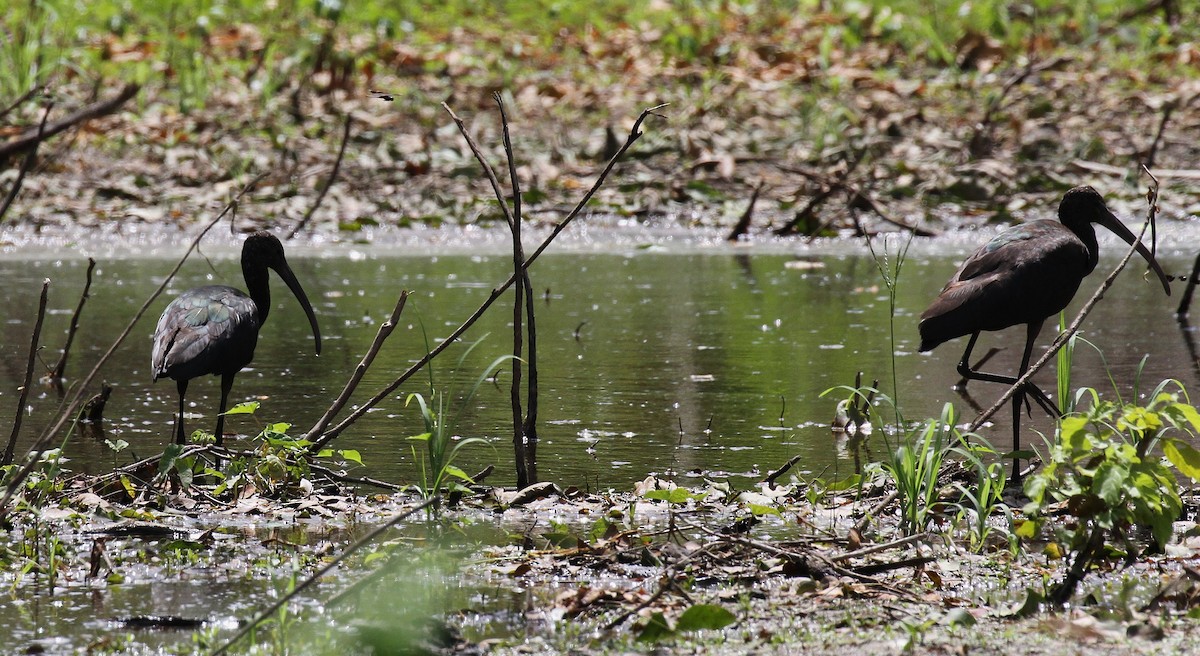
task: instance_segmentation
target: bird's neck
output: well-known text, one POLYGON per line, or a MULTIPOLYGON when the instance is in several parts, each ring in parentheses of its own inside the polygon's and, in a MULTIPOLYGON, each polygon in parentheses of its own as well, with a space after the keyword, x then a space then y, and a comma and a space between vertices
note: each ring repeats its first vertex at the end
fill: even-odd
POLYGON ((266 322, 271 306, 270 300, 269 277, 267 267, 249 261, 243 256, 242 265, 244 278, 248 294, 255 305, 260 326, 266 322))
POLYGON ((1093 225, 1090 221, 1066 223, 1066 225, 1080 240, 1086 248, 1088 255, 1088 265, 1086 274, 1090 274, 1094 269, 1098 262, 1098 245, 1096 233, 1093 225))

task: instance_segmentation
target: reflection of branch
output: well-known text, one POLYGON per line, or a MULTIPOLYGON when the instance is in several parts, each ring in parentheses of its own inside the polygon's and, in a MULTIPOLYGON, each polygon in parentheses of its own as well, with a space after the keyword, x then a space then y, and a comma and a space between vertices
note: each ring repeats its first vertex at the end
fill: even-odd
POLYGON ((78 123, 114 112, 140 90, 140 86, 136 84, 127 84, 122 91, 112 98, 87 106, 64 118, 49 124, 44 131, 40 130, 27 130, 24 135, 0 145, 0 161, 16 153, 23 152, 41 142, 54 136, 78 123))
POLYGON ((64 378, 65 368, 71 346, 77 330, 79 317, 86 301, 89 297, 89 292, 92 281, 92 276, 96 263, 94 258, 88 257, 89 264, 86 273, 86 282, 78 304, 72 316, 63 350, 60 358, 50 374, 52 381, 61 382, 64 378))
POLYGON ((1184 320, 1188 314, 1193 293, 1198 281, 1197 279, 1200 274, 1200 253, 1198 253, 1193 266, 1191 273, 1188 277, 1185 289, 1176 313, 1177 319, 1184 320))
POLYGON ((319 193, 317 198, 301 220, 289 233, 286 238, 288 240, 292 239, 299 232, 304 229, 321 204, 338 175, 350 135, 352 122, 351 115, 347 113, 345 119, 342 138, 337 157, 329 176, 319 193))
POLYGON ((0 457, 0 465, 6 466, 12 464, 15 447, 24 414, 24 410, 32 380, 39 340, 47 305, 48 290, 50 283, 50 279, 44 279, 37 315, 32 335, 26 371, 18 402, 11 433, 2 457, 0 457))
MULTIPOLYGON (((464 334, 517 279, 514 274, 493 290, 488 297, 470 317, 390 384, 356 409, 352 414, 320 436, 309 436, 314 442, 314 447, 328 443, 393 392, 401 385, 464 334)), ((624 144, 608 163, 586 194, 565 218, 559 222, 532 255, 527 258, 522 266, 527 269, 566 227, 577 217, 602 185, 617 162, 634 143, 643 136, 642 125, 648 116, 663 117, 657 111, 666 105, 659 105, 644 110, 635 122, 624 144)))

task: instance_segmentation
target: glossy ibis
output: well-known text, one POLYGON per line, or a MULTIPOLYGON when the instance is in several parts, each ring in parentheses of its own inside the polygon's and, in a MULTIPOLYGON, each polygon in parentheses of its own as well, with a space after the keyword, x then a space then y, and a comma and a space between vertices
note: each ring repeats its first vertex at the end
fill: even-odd
MULTIPOLYGON (((920 352, 929 351, 944 342, 962 336, 971 336, 957 369, 964 378, 1012 385, 1027 371, 1035 340, 1045 320, 1063 310, 1071 301, 1083 279, 1092 272, 1098 262, 1098 245, 1093 223, 1101 225, 1132 245, 1137 239, 1108 209, 1101 195, 1090 186, 1080 186, 1067 191, 1058 208, 1059 220, 1036 220, 1004 230, 967 258, 920 318, 920 352), (995 331, 1021 324, 1026 325, 1026 343, 1017 377, 977 371, 970 367, 970 356, 981 331, 995 331)), ((1027 392, 1053 415, 1059 413, 1045 393, 1031 384, 1017 392, 1013 399, 1013 449, 1018 451, 1020 412, 1027 392)), ((1139 243, 1136 248, 1161 280, 1165 293, 1170 294, 1167 277, 1147 249, 1139 243)))
POLYGON ((302 288, 286 261, 282 244, 275 236, 265 231, 259 231, 246 238, 242 249, 241 266, 249 295, 235 288, 219 285, 198 287, 184 292, 169 304, 158 321, 153 339, 152 368, 154 381, 167 376, 177 381, 179 404, 175 442, 184 443, 184 399, 189 380, 206 374, 221 375, 221 395, 215 435, 216 444, 221 445, 228 396, 236 374, 252 360, 261 326, 265 323, 271 308, 268 269, 274 270, 288 286, 306 312, 316 343, 315 350, 319 356, 321 348, 320 332, 314 312, 302 288))

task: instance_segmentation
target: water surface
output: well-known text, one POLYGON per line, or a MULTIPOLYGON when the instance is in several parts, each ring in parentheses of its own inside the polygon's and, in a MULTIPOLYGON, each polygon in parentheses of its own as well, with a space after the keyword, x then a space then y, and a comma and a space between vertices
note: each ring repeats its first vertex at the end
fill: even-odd
MULTIPOLYGON (((850 472, 850 456, 827 429, 837 399, 819 396, 828 388, 852 383, 859 370, 895 399, 909 421, 937 414, 945 401, 954 401, 969 420, 974 413, 951 388, 964 340, 947 343, 931 354, 916 354, 916 318, 954 269, 964 251, 917 242, 901 273, 894 323, 889 323, 889 298, 874 259, 857 244, 765 251, 725 247, 624 247, 605 252, 548 253, 534 265, 540 394, 540 471, 542 479, 593 489, 622 488, 650 474, 733 478, 745 486, 799 453, 803 471, 831 476, 850 472)), ((335 248, 295 248, 289 260, 316 307, 325 342, 317 358, 303 313, 284 285, 273 282, 273 311, 262 333, 254 364, 237 377, 232 401, 260 399, 258 418, 232 417, 226 429, 253 435, 264 422, 288 421, 301 432, 313 424, 343 385, 403 289, 413 292, 400 322, 360 388, 360 401, 384 386, 462 322, 508 274, 512 261, 502 253, 408 256, 377 248, 346 246, 335 248)), ((74 468, 97 471, 158 451, 170 437, 176 398, 173 381, 149 381, 150 333, 169 297, 195 285, 219 283, 242 286, 235 242, 191 260, 101 373, 116 389, 106 413, 106 436, 132 445, 119 455, 97 440, 76 439, 67 447, 74 468)), ((1141 357, 1150 354, 1142 379, 1150 384, 1174 376, 1193 388, 1199 380, 1169 300, 1134 267, 1124 274, 1085 326, 1085 337, 1100 348, 1122 393, 1129 393, 1141 357)), ((512 484, 508 364, 463 408, 458 400, 494 359, 511 349, 511 292, 434 365, 434 389, 451 394, 450 410, 463 436, 486 438, 494 446, 468 448, 460 464, 470 472, 496 463, 495 483, 512 484), (469 343, 482 342, 460 363, 469 343)), ((39 257, 28 253, 0 261, 6 315, 0 373, 0 409, 14 410, 42 278, 53 280, 41 360, 56 361, 87 265, 80 256, 39 257)), ((102 259, 67 371, 76 380, 94 363, 174 264, 166 258, 102 259)), ((423 431, 417 409, 404 405, 408 393, 430 394, 428 373, 422 372, 341 436, 334 446, 359 450, 368 467, 359 473, 402 483, 414 482, 417 473, 406 437, 423 431)), ((212 428, 218 397, 217 379, 194 380, 189 390, 189 427, 212 428)), ((984 368, 1010 372, 1019 361, 1023 329, 984 335, 976 354, 994 345, 1006 348, 984 368)), ((49 419, 59 400, 53 391, 40 385, 31 393, 22 434, 29 440, 49 419)), ((1085 346, 1076 357, 1075 382, 1112 393, 1102 358, 1085 346)), ((1004 447, 1010 439, 1010 411, 1004 410, 984 435, 1004 447)), ((1115 261, 1116 247, 1078 294, 1072 314, 1115 261)), ((971 383, 975 403, 987 406, 1003 391, 999 386, 971 383)), ((1182 271, 1189 258, 1164 250, 1164 268, 1182 271)), ((1052 369, 1037 378, 1047 390, 1053 387, 1052 369)), ((1048 344, 1054 331, 1048 324, 1039 343, 1048 344)), ((1035 412, 1031 428, 1047 425, 1035 412)))

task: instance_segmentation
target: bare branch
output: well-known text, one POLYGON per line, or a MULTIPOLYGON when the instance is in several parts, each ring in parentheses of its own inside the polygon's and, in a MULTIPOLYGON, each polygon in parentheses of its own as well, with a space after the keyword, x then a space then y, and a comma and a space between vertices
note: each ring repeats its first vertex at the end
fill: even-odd
POLYGON ((0 461, 0 465, 6 466, 12 464, 15 448, 23 418, 29 390, 32 383, 34 369, 39 341, 46 310, 50 280, 45 278, 40 296, 39 306, 32 335, 24 380, 19 397, 11 434, 0 461))
POLYGON ((94 258, 89 257, 85 285, 79 301, 71 319, 66 340, 60 358, 50 374, 52 381, 61 382, 64 378, 65 368, 71 346, 78 328, 78 321, 85 303, 89 296, 93 272, 96 265, 94 258))
POLYGON ((344 551, 304 581, 296 585, 294 589, 278 598, 275 602, 261 612, 254 618, 243 625, 240 630, 227 641, 210 654, 217 656, 225 653, 235 644, 280 608, 317 581, 322 579, 326 574, 364 546, 373 542, 394 525, 435 503, 440 501, 440 497, 435 495, 416 506, 396 515, 352 544, 344 551))
MULTIPOLYGON (((475 312, 438 344, 392 382, 348 416, 320 436, 310 435, 313 444, 310 449, 319 449, 331 441, 429 363, 435 357, 460 338, 491 306, 516 280, 515 273, 492 291, 475 312)), ((643 111, 635 123, 625 143, 608 163, 584 197, 564 219, 559 222, 534 253, 524 261, 523 268, 527 269, 569 223, 575 219, 601 186, 617 162, 642 135, 641 126, 648 116, 662 116, 655 111, 667 105, 659 105, 643 111)), ((496 179, 493 173, 489 179, 496 179)))
POLYGON ((16 153, 23 152, 77 124, 94 118, 112 113, 141 90, 139 85, 130 83, 126 85, 121 92, 112 98, 89 105, 66 117, 48 125, 45 130, 27 130, 22 136, 0 145, 0 161, 16 153))
POLYGON ((385 342, 396 326, 410 292, 404 289, 401 294, 395 307, 389 317, 379 328, 373 342, 339 395, 320 419, 306 434, 310 436, 319 435, 342 409, 348 401, 385 342))

